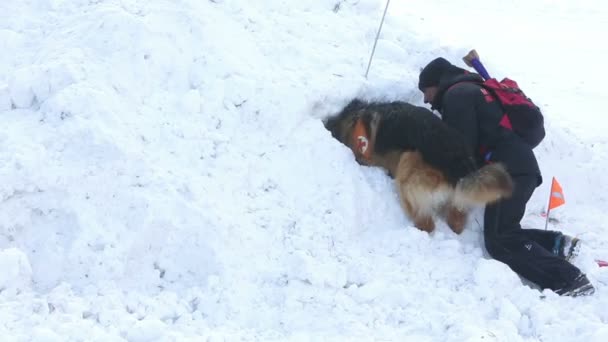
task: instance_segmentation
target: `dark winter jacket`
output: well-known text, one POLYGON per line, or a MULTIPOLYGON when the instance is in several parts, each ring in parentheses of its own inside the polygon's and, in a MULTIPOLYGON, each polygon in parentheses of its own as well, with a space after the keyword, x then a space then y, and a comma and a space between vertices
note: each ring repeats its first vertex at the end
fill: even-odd
POLYGON ((522 175, 537 175, 539 184, 543 183, 538 163, 531 147, 512 131, 499 125, 503 112, 499 103, 491 97, 483 96, 481 84, 482 80, 479 75, 466 72, 462 69, 455 67, 452 71, 443 75, 439 84, 439 89, 432 104, 440 113, 444 122, 460 131, 466 138, 471 148, 478 152, 479 162, 483 163, 490 161, 503 163, 511 175, 515 176, 522 175))

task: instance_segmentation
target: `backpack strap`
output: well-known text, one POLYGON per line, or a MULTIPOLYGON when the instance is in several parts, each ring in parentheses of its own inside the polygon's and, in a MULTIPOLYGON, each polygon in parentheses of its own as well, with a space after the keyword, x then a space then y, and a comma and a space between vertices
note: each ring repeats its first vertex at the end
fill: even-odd
POLYGON ((481 88, 480 89, 486 101, 487 102, 489 103, 495 101, 495 97, 482 85, 484 84, 479 84, 481 88))

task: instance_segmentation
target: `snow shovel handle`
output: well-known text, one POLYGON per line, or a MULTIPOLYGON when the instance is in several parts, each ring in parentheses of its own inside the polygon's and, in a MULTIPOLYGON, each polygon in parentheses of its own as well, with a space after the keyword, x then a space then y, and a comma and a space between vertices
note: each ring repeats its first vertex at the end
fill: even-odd
POLYGON ((472 49, 467 55, 463 57, 463 60, 467 66, 472 67, 486 80, 487 80, 491 78, 489 74, 481 62, 478 54, 475 49, 472 49))

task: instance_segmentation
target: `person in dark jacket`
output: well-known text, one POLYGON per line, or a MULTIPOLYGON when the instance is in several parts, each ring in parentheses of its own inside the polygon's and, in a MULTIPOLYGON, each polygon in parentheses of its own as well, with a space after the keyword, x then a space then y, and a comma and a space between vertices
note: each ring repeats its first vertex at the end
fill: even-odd
POLYGON ((573 296, 593 294, 595 290, 593 286, 582 272, 568 261, 578 246, 578 239, 553 231, 534 229, 522 229, 520 222, 525 212, 526 205, 535 189, 543 182, 537 160, 530 146, 514 132, 500 125, 503 112, 499 103, 480 86, 483 80, 480 76, 455 66, 445 59, 440 57, 430 62, 421 72, 419 78, 419 88, 424 94, 424 101, 441 114, 442 120, 462 133, 472 149, 477 152, 479 166, 485 163, 502 162, 513 179, 514 189, 511 197, 486 206, 484 217, 484 238, 486 250, 494 258, 508 265, 513 271, 544 289, 548 288, 561 295, 569 295, 573 296))

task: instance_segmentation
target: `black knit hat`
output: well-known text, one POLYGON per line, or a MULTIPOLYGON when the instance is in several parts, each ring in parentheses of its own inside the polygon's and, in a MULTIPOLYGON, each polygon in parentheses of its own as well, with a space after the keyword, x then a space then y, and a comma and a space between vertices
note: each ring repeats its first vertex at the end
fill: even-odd
POLYGON ((448 70, 452 69, 453 65, 448 61, 442 57, 438 57, 429 63, 428 65, 424 67, 419 76, 419 89, 422 90, 425 88, 433 86, 438 86, 441 78, 444 74, 448 70))

